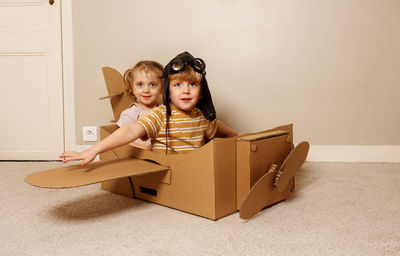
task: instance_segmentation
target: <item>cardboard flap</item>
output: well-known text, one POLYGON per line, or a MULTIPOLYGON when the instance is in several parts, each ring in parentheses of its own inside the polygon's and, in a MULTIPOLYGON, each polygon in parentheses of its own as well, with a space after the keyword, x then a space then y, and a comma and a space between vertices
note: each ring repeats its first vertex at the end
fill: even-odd
POLYGON ((135 100, 135 99, 128 95, 125 91, 127 85, 125 83, 124 77, 116 70, 112 68, 108 67, 103 67, 102 69, 107 89, 108 93, 108 96, 102 97, 100 99, 110 98, 112 108, 115 121, 118 120, 122 111, 128 108, 135 100))
POLYGON ((237 138, 240 141, 251 141, 251 142, 268 138, 276 137, 279 136, 289 134, 289 132, 288 131, 276 130, 274 131, 267 131, 255 133, 251 133, 245 134, 242 135, 237 138))
POLYGON ((132 158, 126 158, 124 159, 120 159, 107 161, 103 161, 91 163, 85 166, 77 165, 73 165, 37 172, 27 176, 24 181, 30 184, 45 188, 61 188, 76 187, 105 181, 120 178, 157 172, 163 172, 167 173, 169 171, 169 167, 162 166, 148 161, 132 158))

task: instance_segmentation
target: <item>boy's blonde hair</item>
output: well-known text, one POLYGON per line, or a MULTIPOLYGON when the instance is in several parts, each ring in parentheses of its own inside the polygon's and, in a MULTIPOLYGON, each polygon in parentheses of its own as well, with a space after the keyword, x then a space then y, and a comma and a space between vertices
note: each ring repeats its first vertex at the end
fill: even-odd
POLYGON ((202 78, 203 78, 202 74, 199 73, 195 71, 188 65, 187 65, 184 71, 181 71, 183 72, 168 75, 170 81, 175 79, 188 81, 188 82, 192 83, 201 84, 202 78))
POLYGON ((134 99, 137 99, 134 95, 132 87, 134 79, 133 73, 138 70, 142 70, 145 72, 154 72, 160 80, 162 86, 162 79, 161 77, 164 69, 163 65, 155 61, 148 60, 144 60, 139 62, 134 66, 134 67, 125 71, 124 76, 126 90, 125 90, 128 95, 134 99))

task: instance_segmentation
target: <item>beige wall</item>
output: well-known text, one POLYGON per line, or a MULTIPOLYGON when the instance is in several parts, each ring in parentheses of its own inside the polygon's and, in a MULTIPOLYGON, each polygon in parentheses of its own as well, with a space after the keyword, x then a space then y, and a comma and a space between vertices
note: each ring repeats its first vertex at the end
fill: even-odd
POLYGON ((292 121, 295 125, 295 141, 308 140, 314 145, 400 145, 400 139, 400 88, 400 0, 345 0, 329 1, 325 0, 283 1, 210 0, 206 1, 172 0, 137 1, 131 0, 73 0, 73 13, 74 58, 77 143, 81 145, 81 126, 107 124, 113 117, 108 101, 98 101, 99 97, 107 95, 101 70, 101 66, 111 66, 122 72, 141 59, 155 59, 165 65, 175 55, 186 50, 207 62, 207 77, 216 107, 218 118, 241 132, 257 131, 292 121))

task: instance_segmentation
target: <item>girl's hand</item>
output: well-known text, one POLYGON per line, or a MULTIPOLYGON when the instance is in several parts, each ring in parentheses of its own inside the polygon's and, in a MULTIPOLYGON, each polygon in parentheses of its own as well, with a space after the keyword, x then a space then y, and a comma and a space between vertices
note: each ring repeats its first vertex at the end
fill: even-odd
POLYGON ((81 163, 82 167, 83 166, 92 161, 93 161, 97 154, 93 152, 90 150, 85 150, 87 151, 79 152, 72 151, 68 152, 64 152, 58 157, 63 158, 64 158, 63 163, 66 163, 70 161, 78 161, 82 160, 81 163))

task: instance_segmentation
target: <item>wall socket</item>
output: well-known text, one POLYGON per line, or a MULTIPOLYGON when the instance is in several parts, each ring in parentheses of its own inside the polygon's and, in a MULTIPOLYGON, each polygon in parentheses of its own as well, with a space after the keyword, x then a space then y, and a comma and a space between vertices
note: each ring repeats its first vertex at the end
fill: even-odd
POLYGON ((83 141, 96 141, 98 140, 97 131, 97 126, 86 126, 82 128, 83 141))

